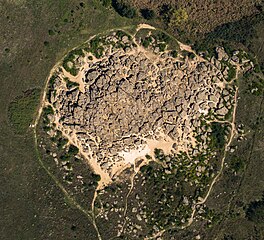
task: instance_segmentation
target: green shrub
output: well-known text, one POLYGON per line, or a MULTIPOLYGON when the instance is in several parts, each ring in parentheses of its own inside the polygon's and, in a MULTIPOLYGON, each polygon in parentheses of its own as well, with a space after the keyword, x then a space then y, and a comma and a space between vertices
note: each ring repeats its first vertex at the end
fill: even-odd
POLYGON ((255 201, 249 204, 249 205, 246 211, 246 215, 247 219, 256 223, 263 223, 264 221, 264 202, 263 200, 261 201, 255 201))
POLYGON ((176 27, 181 26, 186 22, 188 21, 188 15, 186 9, 182 8, 181 8, 174 10, 171 15, 169 22, 170 27, 176 27))
POLYGON ((234 66, 230 64, 228 65, 229 69, 228 72, 227 81, 230 81, 236 77, 236 70, 234 66))
POLYGON ((159 32, 156 36, 158 41, 168 43, 171 41, 171 37, 163 32, 159 32))
POLYGON ((148 37, 144 38, 144 40, 142 42, 143 47, 148 48, 151 42, 152 42, 152 38, 151 37, 148 37))
POLYGON ((165 156, 163 150, 161 149, 155 148, 154 151, 155 158, 161 161, 163 161, 165 156))
POLYGON ((70 81, 68 77, 65 77, 64 80, 66 82, 66 86, 69 90, 70 89, 74 87, 79 86, 79 83, 70 81))
POLYGON ((70 73, 71 75, 76 76, 78 73, 78 69, 75 67, 74 62, 75 58, 79 56, 85 57, 83 56, 85 56, 83 50, 81 49, 75 49, 70 52, 69 53, 64 59, 62 64, 64 69, 70 73), (71 67, 69 67, 68 63, 72 63, 74 65, 71 67))
POLYGON ((49 31, 48 29, 48 32, 50 36, 55 35, 55 32, 54 31, 50 29, 49 31))
POLYGON ((68 140, 64 138, 59 138, 57 144, 58 149, 61 150, 68 142, 68 140))
POLYGON ((87 50, 90 51, 96 58, 100 58, 102 55, 104 50, 103 46, 100 46, 101 41, 102 41, 100 37, 98 36, 97 36, 91 40, 90 43, 90 48, 87 50))
POLYGON ((189 52, 185 50, 182 50, 181 53, 183 57, 185 57, 189 56, 189 52))
POLYGON ((92 172, 92 177, 93 181, 98 182, 101 180, 101 176, 97 174, 93 173, 92 172))
POLYGON ((155 16, 155 12, 153 10, 145 8, 146 9, 141 9, 140 12, 143 18, 147 19, 145 20, 150 20, 154 18, 155 16))
POLYGON ((159 43, 161 44, 158 44, 159 50, 162 52, 164 52, 166 48, 167 45, 163 43, 159 43))
MULTIPOLYGON (((65 161, 69 161, 70 160, 70 156, 67 154, 63 154, 65 155, 61 155, 60 158, 59 156, 60 160, 65 161)), ((62 148, 62 147, 61 146, 61 148, 62 148)))
POLYGON ((45 47, 49 46, 49 42, 48 41, 44 41, 44 46, 47 46, 45 47))
POLYGON ((191 52, 190 53, 189 51, 188 56, 190 59, 194 59, 195 58, 195 54, 191 52))
POLYGON ((231 161, 230 162, 230 167, 233 171, 238 172, 244 168, 244 163, 242 159, 238 157, 232 157, 231 161))
POLYGON ((153 170, 153 167, 150 165, 145 165, 141 167, 140 166, 140 171, 141 173, 145 173, 150 176, 153 170))
POLYGON ((14 130, 14 132, 18 134, 22 134, 26 132, 34 117, 34 114, 39 103, 40 93, 41 93, 40 89, 32 89, 26 91, 20 96, 10 103, 8 110, 8 113, 9 121, 14 130))
POLYGON ((53 94, 55 97, 56 91, 55 89, 54 91, 54 85, 57 77, 58 76, 54 74, 54 75, 51 76, 48 83, 47 96, 48 101, 51 102, 51 95, 53 94))
POLYGON ((171 51, 171 56, 175 58, 178 56, 178 52, 176 50, 172 50, 174 51, 171 51))
POLYGON ((159 14, 160 16, 166 24, 169 24, 171 16, 173 9, 171 5, 167 4, 163 4, 160 9, 159 14))
POLYGON ((68 154, 72 156, 73 156, 77 155, 79 151, 78 147, 74 146, 75 145, 70 145, 69 147, 68 154))
POLYGON ((92 52, 96 51, 99 46, 99 45, 101 41, 100 37, 98 36, 96 36, 96 37, 90 40, 90 51, 92 52))
POLYGON ((136 10, 132 7, 126 3, 124 2, 126 1, 120 0, 113 0, 112 3, 113 8, 117 11, 117 13, 124 17, 130 18, 134 18, 136 15, 136 10))
POLYGON ((120 40, 121 40, 123 36, 127 36, 129 40, 131 40, 131 36, 124 32, 125 31, 118 30, 116 33, 116 34, 120 40))
POLYGON ((100 0, 103 6, 107 8, 110 8, 112 4, 112 0, 100 0))
POLYGON ((146 159, 150 160, 151 159, 153 158, 151 156, 147 154, 146 156, 145 154, 146 159))
POLYGON ((104 49, 101 45, 100 48, 99 46, 97 50, 94 54, 96 58, 100 58, 103 54, 104 49))
POLYGON ((224 147, 225 143, 225 136, 226 126, 223 124, 217 122, 213 122, 211 125, 212 132, 211 133, 210 137, 211 141, 210 146, 212 149, 222 149, 224 147))
POLYGON ((43 108, 43 126, 44 124, 43 128, 45 131, 49 131, 51 128, 52 127, 48 126, 50 123, 50 121, 48 117, 49 115, 53 115, 54 113, 54 112, 51 106, 46 106, 48 107, 43 108))

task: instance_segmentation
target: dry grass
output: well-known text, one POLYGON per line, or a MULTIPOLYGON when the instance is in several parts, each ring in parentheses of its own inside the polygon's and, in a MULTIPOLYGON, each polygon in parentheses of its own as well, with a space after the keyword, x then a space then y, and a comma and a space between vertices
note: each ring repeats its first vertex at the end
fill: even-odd
POLYGON ((154 10, 158 14, 163 5, 169 5, 174 8, 183 8, 187 10, 189 20, 184 27, 186 30, 191 31, 193 35, 202 34, 212 31, 216 27, 223 24, 228 22, 232 22, 240 19, 245 16, 249 16, 258 12, 259 11, 257 7, 259 3, 259 0, 238 0, 234 1, 224 0, 206 0, 202 1, 198 0, 187 1, 183 0, 166 0, 162 1, 158 0, 126 0, 132 6, 138 9, 142 9, 146 8, 154 10))

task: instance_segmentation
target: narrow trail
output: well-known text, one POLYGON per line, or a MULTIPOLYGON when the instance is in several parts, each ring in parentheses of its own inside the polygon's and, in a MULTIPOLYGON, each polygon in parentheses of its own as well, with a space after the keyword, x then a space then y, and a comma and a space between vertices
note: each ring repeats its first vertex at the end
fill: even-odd
MULTIPOLYGON (((67 191, 63 186, 57 179, 49 170, 45 165, 41 158, 40 153, 39 155, 38 144, 37 132, 36 128, 38 123, 38 121, 35 121, 35 125, 33 130, 34 134, 35 149, 37 156, 38 160, 40 164, 47 173, 53 180, 55 183, 63 193, 67 200, 68 198, 69 202, 83 213, 93 225, 97 233, 98 240, 102 240, 102 239, 97 226, 96 224, 94 212, 92 207, 92 211, 90 211, 84 208, 79 204, 77 202, 67 191)), ((40 113, 37 119, 39 120, 41 115, 42 110, 38 112, 40 113)), ((96 190, 95 192, 95 196, 92 205, 93 206, 96 195, 96 190)))
POLYGON ((140 169, 145 163, 143 162, 138 166, 136 168, 135 164, 133 165, 134 173, 131 177, 130 179, 131 185, 129 190, 126 196, 125 205, 124 213, 123 216, 124 220, 121 231, 120 232, 116 237, 119 237, 124 231, 125 226, 127 221, 126 220, 127 211, 128 207, 128 199, 133 190, 134 186, 134 180, 140 169))
POLYGON ((46 80, 46 81, 43 92, 38 111, 34 122, 31 126, 33 133, 34 138, 35 150, 37 157, 38 161, 41 166, 51 178, 54 182, 57 187, 61 190, 65 197, 74 207, 82 212, 92 224, 94 228, 96 231, 98 240, 102 240, 99 230, 96 224, 94 213, 93 211, 90 211, 84 208, 79 204, 77 202, 67 191, 64 187, 57 179, 49 170, 44 163, 41 158, 38 148, 39 142, 38 143, 37 131, 37 127, 40 120, 43 109, 45 107, 46 101, 45 101, 50 77, 51 77, 55 70, 57 69, 61 62, 58 62, 52 69, 46 80))
POLYGON ((63 186, 57 179, 49 170, 45 165, 41 158, 41 157, 38 150, 38 140, 36 130, 36 128, 33 129, 34 137, 35 149, 38 161, 42 167, 52 179, 57 187, 61 190, 64 195, 69 202, 71 204, 83 213, 93 225, 97 233, 98 239, 98 240, 102 240, 102 239, 97 226, 95 222, 94 216, 92 211, 90 211, 84 208, 79 204, 77 202, 67 191, 63 186))
POLYGON ((120 232, 117 236, 118 237, 123 233, 127 220, 126 222, 126 218, 128 205, 128 198, 130 195, 134 187, 134 177, 135 177, 137 173, 136 172, 131 176, 130 180, 131 178, 131 185, 129 190, 126 196, 125 203, 125 207, 123 216, 124 220, 121 231, 120 232))
POLYGON ((224 155, 221 162, 221 166, 220 170, 216 176, 213 180, 207 193, 203 200, 197 203, 197 205, 201 205, 202 204, 206 201, 209 196, 213 186, 218 179, 222 173, 224 165, 224 163, 226 156, 227 153, 230 145, 236 134, 235 119, 236 114, 237 102, 238 89, 236 89, 235 95, 234 97, 235 101, 233 113, 232 117, 231 128, 231 135, 228 142, 225 147, 224 155))
POLYGON ((232 116, 232 122, 228 122, 231 126, 231 134, 229 140, 225 146, 224 155, 221 161, 221 165, 220 169, 218 173, 215 177, 211 183, 206 195, 203 199, 195 204, 192 208, 193 210, 191 216, 188 221, 187 224, 177 227, 165 229, 160 231, 154 235, 148 238, 145 238, 145 240, 155 239, 158 237, 162 236, 164 233, 166 231, 170 229, 180 229, 182 230, 188 227, 193 223, 195 214, 196 212, 196 207, 205 203, 210 195, 214 185, 222 174, 226 157, 229 147, 233 140, 236 134, 236 128, 235 124, 236 116, 237 103, 238 95, 238 88, 236 88, 236 90, 234 98, 235 102, 234 104, 234 108, 232 116))
POLYGON ((96 223, 96 218, 94 205, 97 197, 97 192, 98 186, 95 190, 93 199, 92 201, 91 208, 93 223, 94 227, 96 230, 98 238, 98 240, 102 240, 99 230, 96 223))

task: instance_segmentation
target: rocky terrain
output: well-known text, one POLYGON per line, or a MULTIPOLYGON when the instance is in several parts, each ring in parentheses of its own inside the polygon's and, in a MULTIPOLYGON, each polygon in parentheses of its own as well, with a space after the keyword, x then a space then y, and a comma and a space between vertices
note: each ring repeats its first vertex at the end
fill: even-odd
MULTIPOLYGON (((132 219, 120 220, 130 211, 133 216, 137 211, 132 202, 128 210, 128 198, 135 186, 144 190, 147 181, 143 174, 150 171, 143 168, 153 163, 162 166, 169 177, 178 169, 186 174, 183 180, 198 189, 195 196, 184 197, 178 207, 182 206, 186 209, 188 217, 179 219, 181 224, 187 225, 192 223, 197 206, 205 202, 224 164, 225 151, 227 151, 236 131, 235 122, 235 112, 238 89, 236 82, 238 75, 255 67, 243 52, 235 51, 230 57, 221 46, 215 49, 216 55, 210 58, 204 58, 203 53, 197 54, 188 46, 148 26, 142 26, 132 35, 120 30, 93 37, 80 48, 74 50, 58 65, 53 69, 51 78, 47 85, 47 93, 44 97, 43 108, 48 110, 47 132, 50 138, 56 138, 59 132, 67 144, 78 149, 78 153, 99 177, 95 195, 92 204, 96 204, 97 193, 101 194, 99 203, 108 205, 112 195, 116 198, 118 194, 113 195, 102 189, 116 182, 124 183, 119 209, 112 208, 111 212, 102 208, 97 216, 106 220, 111 218, 108 214, 121 211, 117 218, 118 234, 127 231, 137 236, 138 232, 132 219), (217 155, 222 157, 216 164, 214 159, 217 155), (207 191, 207 195, 197 194, 207 191), (126 229, 126 221, 131 228, 126 229)), ((164 228, 156 223, 154 232, 159 232, 164 228)), ((64 166, 68 173, 72 170, 65 161, 64 166)), ((137 214, 135 222, 142 221, 143 217, 137 214)), ((139 208, 148 209, 143 200, 139 208)), ((142 212, 147 224, 147 212, 142 212)), ((176 188, 180 182, 179 178, 175 183, 176 188)), ((118 205, 117 200, 113 200, 113 205, 118 205)), ((72 179, 67 179, 68 183, 72 184, 72 179)), ((59 164, 55 154, 54 161, 59 164)), ((80 174, 77 179, 83 179, 80 174)))

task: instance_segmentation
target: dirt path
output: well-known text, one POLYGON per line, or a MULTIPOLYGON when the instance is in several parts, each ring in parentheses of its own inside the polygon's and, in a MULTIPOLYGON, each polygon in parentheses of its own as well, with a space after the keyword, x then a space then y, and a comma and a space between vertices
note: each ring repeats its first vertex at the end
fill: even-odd
POLYGON ((61 66, 63 73, 63 75, 68 78, 69 78, 71 82, 75 82, 79 84, 79 88, 80 92, 85 93, 84 81, 83 80, 85 73, 85 71, 88 67, 87 61, 82 68, 83 69, 80 69, 79 73, 75 77, 73 76, 62 67, 61 66))
POLYGON ((146 240, 155 239, 158 237, 162 236, 164 233, 166 231, 170 229, 176 229, 174 228, 184 229, 188 227, 193 223, 195 214, 196 212, 196 207, 205 203, 210 195, 211 192, 215 183, 218 181, 223 171, 225 161, 226 157, 229 147, 233 140, 236 134, 236 128, 235 124, 236 118, 236 114, 238 95, 238 88, 236 88, 234 99, 235 100, 233 113, 232 118, 232 122, 228 122, 231 126, 231 132, 229 140, 225 146, 224 155, 222 159, 221 160, 221 165, 220 169, 218 173, 215 177, 211 183, 206 195, 203 199, 196 203, 192 208, 193 210, 188 222, 184 225, 180 227, 171 228, 160 231, 151 237, 147 238, 144 239, 146 240))
POLYGON ((61 190, 65 197, 69 202, 70 203, 84 214, 89 220, 93 225, 97 233, 98 240, 102 240, 102 239, 94 219, 93 212, 88 210, 84 208, 79 204, 77 202, 67 191, 63 186, 57 179, 48 169, 43 162, 39 153, 38 148, 39 144, 36 131, 36 126, 37 126, 36 124, 33 130, 34 136, 35 149, 37 157, 38 160, 41 166, 47 173, 52 179, 57 187, 61 190))
POLYGON ((137 32, 141 29, 149 29, 156 30, 156 28, 148 24, 139 24, 137 27, 136 32, 137 32))
POLYGON ((131 185, 129 190, 126 196, 125 203, 125 207, 123 216, 124 220, 121 231, 120 232, 117 236, 118 238, 123 232, 127 221, 126 218, 128 206, 128 201, 129 197, 133 190, 134 186, 134 180, 139 171, 141 167, 142 166, 146 164, 143 162, 138 166, 136 168, 135 164, 133 165, 134 171, 135 172, 131 175, 130 179, 131 185))
POLYGON ((237 101, 238 89, 237 87, 234 98, 235 100, 233 113, 232 117, 231 128, 231 134, 228 142, 225 147, 224 155, 221 161, 221 167, 218 173, 215 177, 210 185, 210 186, 206 195, 202 200, 197 203, 196 204, 191 217, 187 225, 183 228, 185 228, 191 225, 194 219, 194 215, 196 211, 196 206, 200 205, 205 203, 209 196, 211 192, 214 185, 217 181, 221 175, 223 171, 226 155, 229 149, 230 144, 231 144, 233 139, 236 134, 236 128, 235 123, 236 115, 237 101))
POLYGON ((137 173, 135 172, 130 178, 131 185, 129 190, 126 196, 125 201, 125 207, 123 217, 124 221, 122 225, 122 229, 121 230, 117 236, 118 238, 123 232, 127 221, 126 218, 128 206, 128 199, 134 187, 134 179, 137 173))

